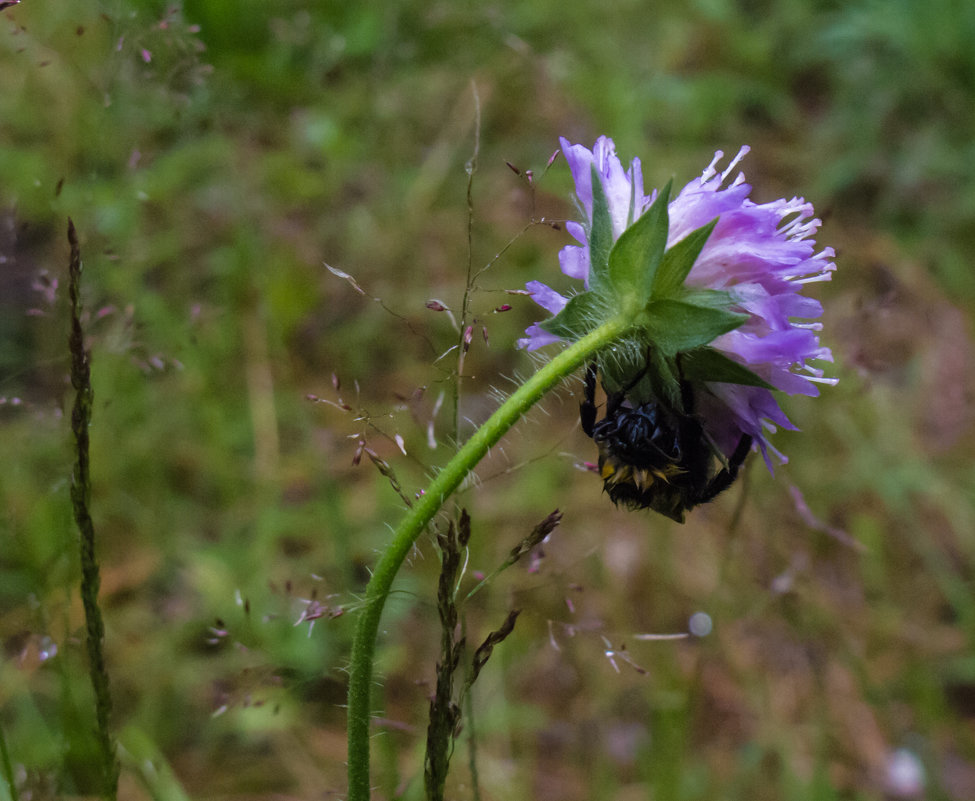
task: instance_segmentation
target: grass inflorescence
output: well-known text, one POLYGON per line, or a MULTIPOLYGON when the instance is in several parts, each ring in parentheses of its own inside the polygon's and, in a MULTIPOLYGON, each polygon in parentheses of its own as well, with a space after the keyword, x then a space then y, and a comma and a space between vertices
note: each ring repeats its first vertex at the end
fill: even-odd
POLYGON ((115 741, 111 731, 112 701, 103 647, 105 632, 99 601, 100 572, 96 554, 96 537, 90 509, 91 491, 89 426, 91 422, 93 398, 90 351, 86 348, 82 319, 81 284, 82 264, 79 240, 73 222, 68 220, 68 238, 70 247, 69 278, 70 321, 69 348, 71 356, 71 382, 76 394, 72 410, 71 425, 74 437, 76 461, 74 466, 71 496, 75 521, 79 531, 82 577, 81 592, 85 616, 90 678, 95 698, 97 725, 96 733, 101 759, 102 795, 113 801, 117 796, 119 769, 115 741))

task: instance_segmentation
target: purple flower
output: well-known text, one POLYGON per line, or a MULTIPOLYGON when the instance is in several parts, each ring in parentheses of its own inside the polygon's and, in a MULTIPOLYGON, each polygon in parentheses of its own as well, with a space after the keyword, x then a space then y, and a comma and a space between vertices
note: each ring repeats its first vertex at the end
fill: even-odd
MULTIPOLYGON (((789 394, 818 395, 817 383, 835 383, 809 362, 817 360, 833 361, 830 351, 819 343, 821 303, 801 294, 806 283, 829 280, 835 267, 831 247, 816 252, 813 236, 820 225, 812 206, 801 198, 757 204, 748 199, 751 189, 741 173, 728 178, 749 149, 745 146, 720 174, 715 167, 724 155, 719 151, 700 177, 688 183, 668 205, 667 249, 717 218, 717 222, 683 283, 690 290, 720 290, 732 300, 729 310, 747 316, 740 326, 715 338, 709 346, 743 366, 775 388, 789 394)), ((640 161, 636 158, 625 171, 609 138, 600 136, 592 150, 560 140, 573 176, 583 222, 569 222, 566 229, 581 244, 564 247, 559 256, 562 272, 590 287, 591 257, 589 235, 592 229, 594 204, 593 177, 598 176, 608 210, 614 242, 643 215, 657 197, 657 190, 645 196, 640 161)), ((695 397, 695 411, 710 438, 727 457, 745 434, 754 438, 771 470, 770 451, 783 463, 787 459, 770 445, 767 436, 778 426, 795 430, 768 388, 706 379, 695 397)), ((553 315, 563 310, 569 298, 534 280, 526 285, 534 300, 553 315)), ((535 324, 529 327, 518 346, 533 350, 562 339, 535 324)))

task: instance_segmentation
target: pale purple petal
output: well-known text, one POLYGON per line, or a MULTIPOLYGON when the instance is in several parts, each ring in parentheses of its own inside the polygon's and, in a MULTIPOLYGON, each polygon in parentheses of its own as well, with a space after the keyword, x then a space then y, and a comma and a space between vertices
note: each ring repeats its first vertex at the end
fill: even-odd
POLYGON ((588 249, 588 238, 586 228, 581 224, 575 221, 567 221, 565 225, 566 231, 582 245, 588 249))
POLYGON ((553 315, 555 315, 563 309, 568 301, 565 297, 541 282, 535 281, 531 281, 526 284, 526 289, 530 294, 533 300, 553 315))
POLYGON ((576 189, 576 195, 586 214, 587 220, 591 222, 593 209, 593 199, 591 177, 591 169, 594 157, 592 152, 582 145, 572 145, 564 138, 560 138, 561 149, 570 169, 576 189))
POLYGON ((588 288, 588 279, 590 268, 590 256, 588 247, 572 246, 566 246, 559 252, 559 261, 562 272, 572 278, 583 281, 588 288))
MULTIPOLYGON (((564 308, 568 300, 554 290, 538 281, 531 281, 526 284, 526 288, 531 295, 533 300, 554 316, 564 308)), ((543 330, 537 323, 526 329, 526 337, 519 339, 516 345, 520 348, 533 351, 546 345, 560 341, 559 337, 543 330)))
POLYGON ((594 148, 595 163, 607 201, 612 222, 613 238, 617 240, 631 222, 630 215, 634 189, 630 179, 631 172, 624 171, 623 167, 615 153, 615 146, 612 140, 606 137, 600 137, 594 148))
POLYGON ((537 324, 533 324, 525 330, 526 336, 517 341, 517 348, 533 351, 550 344, 561 341, 560 337, 545 331, 537 324))

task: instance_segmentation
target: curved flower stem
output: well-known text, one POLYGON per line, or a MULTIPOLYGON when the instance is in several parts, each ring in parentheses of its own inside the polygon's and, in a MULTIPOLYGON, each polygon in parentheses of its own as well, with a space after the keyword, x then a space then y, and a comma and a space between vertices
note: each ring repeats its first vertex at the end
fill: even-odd
POLYGON ((556 355, 513 393, 471 437, 433 480, 427 490, 408 511, 376 566, 366 589, 364 606, 357 623, 351 654, 348 702, 348 801, 368 801, 370 794, 369 759, 372 672, 379 621, 394 578, 416 540, 446 500, 487 452, 527 410, 558 383, 592 358, 596 352, 618 339, 630 325, 630 321, 622 316, 606 322, 556 355))

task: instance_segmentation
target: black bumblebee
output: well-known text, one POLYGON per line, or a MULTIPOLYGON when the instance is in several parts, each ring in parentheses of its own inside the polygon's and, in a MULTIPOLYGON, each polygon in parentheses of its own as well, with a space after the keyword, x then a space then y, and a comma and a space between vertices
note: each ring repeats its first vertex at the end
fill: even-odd
POLYGON ((752 445, 752 437, 744 433, 726 464, 707 435, 694 412, 693 394, 689 381, 680 380, 682 409, 676 411, 657 399, 636 406, 624 405, 626 391, 608 392, 604 418, 597 422, 595 401, 596 367, 591 364, 586 373, 584 402, 579 406, 582 429, 597 445, 599 474, 612 501, 631 509, 652 509, 680 523, 684 522, 685 512, 716 497, 733 483, 752 445), (715 473, 715 462, 720 460, 725 466, 715 473))

